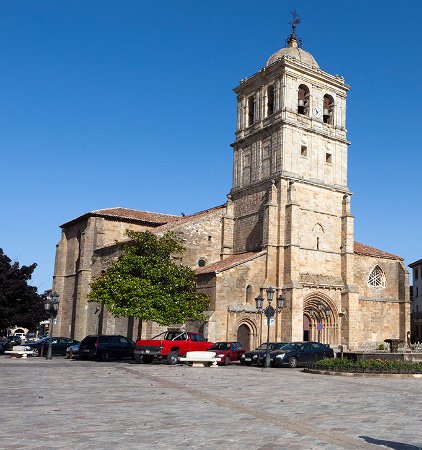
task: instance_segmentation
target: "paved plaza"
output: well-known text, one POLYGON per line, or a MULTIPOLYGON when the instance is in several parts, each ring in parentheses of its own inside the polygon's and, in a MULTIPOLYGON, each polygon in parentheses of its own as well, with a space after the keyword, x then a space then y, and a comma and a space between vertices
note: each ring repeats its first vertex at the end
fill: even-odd
POLYGON ((158 364, 137 366, 129 361, 103 363, 91 361, 74 361, 58 357, 50 361, 39 358, 17 360, 0 356, 0 419, 0 449, 293 449, 379 449, 414 450, 422 448, 422 379, 398 379, 382 377, 360 378, 306 374, 300 369, 265 369, 235 365, 215 368, 196 368, 158 364))

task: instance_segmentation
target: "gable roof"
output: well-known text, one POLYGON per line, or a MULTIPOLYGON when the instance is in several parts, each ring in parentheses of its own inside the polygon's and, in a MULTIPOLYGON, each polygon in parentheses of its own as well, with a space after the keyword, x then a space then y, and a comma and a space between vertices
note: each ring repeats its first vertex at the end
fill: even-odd
POLYGON ((266 254, 266 251, 261 251, 259 252, 249 252, 233 255, 230 256, 224 259, 206 266, 197 268, 195 271, 197 275, 209 273, 219 273, 244 263, 252 260, 266 254))
POLYGON ((180 216, 137 210, 120 207, 114 207, 116 208, 111 208, 95 210, 84 214, 61 225, 62 228, 76 222, 81 221, 89 217, 108 217, 120 220, 127 221, 145 223, 151 223, 159 226, 178 219, 180 216))
POLYGON ((354 242, 354 253, 366 256, 369 256, 381 258, 392 259, 403 261, 403 258, 399 256, 385 252, 383 251, 358 242, 354 242))
POLYGON ((151 232, 156 233, 164 232, 169 231, 180 226, 206 217, 212 214, 217 211, 224 209, 226 205, 221 205, 205 210, 186 216, 177 216, 175 219, 153 229, 151 232))

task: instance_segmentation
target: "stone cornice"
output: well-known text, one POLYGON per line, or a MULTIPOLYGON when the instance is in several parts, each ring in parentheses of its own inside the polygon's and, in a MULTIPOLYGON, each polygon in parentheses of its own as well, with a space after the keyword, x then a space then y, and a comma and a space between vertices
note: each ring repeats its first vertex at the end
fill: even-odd
POLYGON ((352 195, 349 189, 347 186, 329 185, 322 182, 313 181, 304 179, 300 177, 289 172, 283 171, 274 173, 263 179, 252 182, 246 186, 232 188, 229 195, 235 195, 239 193, 252 187, 257 187, 261 184, 269 183, 273 179, 277 181, 279 179, 283 179, 288 181, 292 181, 322 188, 330 191, 339 192, 345 194, 352 195))
POLYGON ((338 89, 344 92, 350 91, 350 86, 344 82, 344 78, 337 75, 332 75, 318 68, 313 67, 305 63, 299 61, 288 55, 286 55, 281 58, 270 65, 262 68, 262 69, 251 76, 241 80, 239 85, 233 89, 236 94, 239 94, 243 91, 261 86, 261 77, 272 77, 280 69, 285 73, 287 68, 292 69, 304 75, 312 75, 312 77, 322 82, 331 84, 338 89))
MULTIPOLYGON (((306 121, 310 123, 310 125, 303 123, 297 122, 293 120, 281 118, 282 113, 286 111, 293 113, 295 111, 285 110, 276 113, 272 123, 264 123, 268 122, 268 118, 261 120, 255 124, 243 130, 236 131, 236 141, 230 145, 233 147, 237 145, 244 145, 251 141, 258 139, 267 133, 269 134, 275 131, 281 130, 283 126, 289 126, 311 133, 316 134, 325 138, 345 144, 350 146, 351 142, 346 139, 348 138, 333 135, 323 129, 317 129, 312 126, 314 119, 306 117, 306 121)), ((325 128, 328 125, 324 124, 325 128)), ((336 130, 336 127, 331 129, 336 130)))

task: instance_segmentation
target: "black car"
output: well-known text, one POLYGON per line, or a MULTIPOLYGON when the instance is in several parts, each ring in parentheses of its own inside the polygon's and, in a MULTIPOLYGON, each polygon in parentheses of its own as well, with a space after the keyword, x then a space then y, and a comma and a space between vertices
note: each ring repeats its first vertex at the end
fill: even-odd
POLYGON ((298 342, 286 344, 281 348, 270 353, 270 362, 272 367, 280 367, 286 365, 292 368, 305 365, 321 359, 334 357, 334 350, 327 345, 316 342, 298 342))
MULTIPOLYGON (((66 355, 66 350, 70 345, 74 345, 78 343, 78 341, 69 338, 63 337, 56 337, 52 336, 52 355, 66 355)), ((25 350, 32 350, 34 356, 46 356, 49 344, 49 338, 43 338, 43 339, 25 344, 25 350)))
POLYGON ((21 345, 22 341, 20 336, 9 336, 7 344, 7 350, 12 350, 14 345, 21 345))
MULTIPOLYGON (((261 360, 261 358, 263 354, 265 358, 265 356, 267 345, 266 343, 263 343, 253 351, 247 352, 241 357, 241 364, 246 365, 258 365, 261 360)), ((270 352, 274 345, 278 344, 282 344, 280 343, 270 342, 269 345, 270 352)))
POLYGON ((123 358, 133 358, 134 354, 135 343, 124 336, 118 335, 89 335, 82 340, 79 347, 79 359, 98 359, 103 361, 107 361, 112 358, 122 359, 123 358))
MULTIPOLYGON (((269 350, 271 356, 271 352, 275 352, 283 348, 287 343, 285 342, 277 342, 271 344, 269 350)), ((258 353, 258 357, 257 364, 259 366, 264 366, 264 364, 266 356, 266 350, 263 352, 258 353)), ((264 343, 265 347, 266 349, 266 343, 265 345, 264 343)))

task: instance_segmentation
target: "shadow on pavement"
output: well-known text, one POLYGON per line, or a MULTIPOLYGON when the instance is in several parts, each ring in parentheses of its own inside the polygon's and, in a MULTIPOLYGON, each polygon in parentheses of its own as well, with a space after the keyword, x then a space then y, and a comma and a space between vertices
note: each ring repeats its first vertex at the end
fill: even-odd
POLYGON ((422 450, 422 447, 393 441, 382 440, 373 438, 366 436, 358 436, 363 439, 367 442, 371 444, 386 446, 387 447, 396 450, 422 450))

